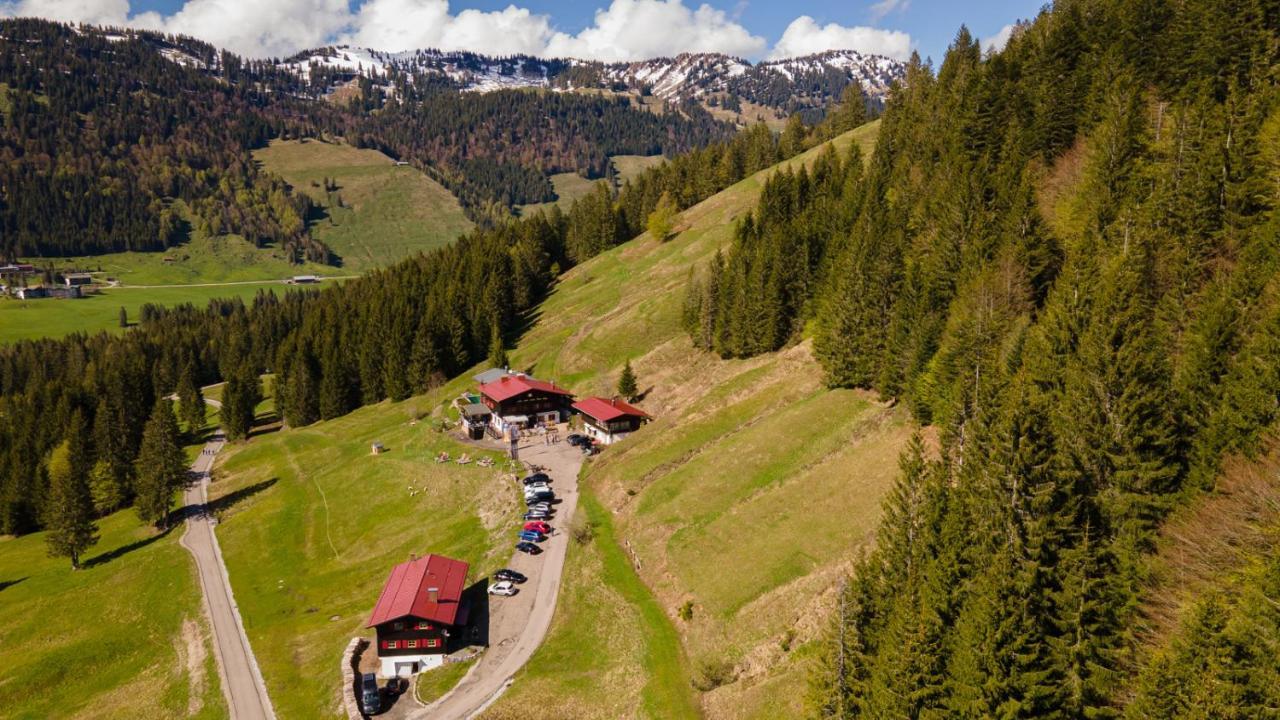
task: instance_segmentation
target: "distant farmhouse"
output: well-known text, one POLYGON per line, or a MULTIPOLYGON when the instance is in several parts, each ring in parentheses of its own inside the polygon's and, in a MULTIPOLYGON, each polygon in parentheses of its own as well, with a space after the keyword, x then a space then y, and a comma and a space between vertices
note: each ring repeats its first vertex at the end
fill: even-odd
POLYGON ((650 416, 643 411, 617 398, 607 399, 599 397, 590 397, 573 404, 572 408, 583 417, 585 434, 603 444, 611 444, 622 439, 639 428, 644 423, 650 420, 650 416))
POLYGON ((14 290, 15 297, 25 300, 52 298, 57 299, 77 299, 83 297, 82 286, 76 286, 58 287, 60 286, 46 287, 40 287, 18 288, 14 290))
POLYGON ((90 273, 67 273, 63 275, 64 287, 81 287, 91 285, 94 279, 90 273))
POLYGON ((367 625, 376 631, 376 651, 381 663, 380 674, 386 677, 415 673, 442 665, 449 650, 449 639, 460 635, 468 620, 469 608, 462 600, 469 568, 468 563, 438 555, 428 555, 393 567, 367 625))
POLYGON ((321 282, 321 277, 314 275, 298 275, 290 277, 286 280, 286 284, 294 285, 313 284, 321 282))

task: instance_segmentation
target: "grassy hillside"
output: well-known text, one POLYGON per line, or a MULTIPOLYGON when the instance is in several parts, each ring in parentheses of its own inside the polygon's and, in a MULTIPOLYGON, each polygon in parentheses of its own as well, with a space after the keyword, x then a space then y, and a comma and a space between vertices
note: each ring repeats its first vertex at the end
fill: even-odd
MULTIPOLYGON (((592 547, 573 554, 572 581, 547 644, 498 707, 498 713, 541 700, 579 708, 583 717, 666 716, 644 690, 662 687, 662 676, 676 671, 684 685, 702 688, 699 704, 712 717, 775 717, 795 714, 807 645, 819 630, 827 595, 854 550, 868 541, 910 429, 905 412, 853 391, 826 391, 807 342, 754 360, 724 361, 695 350, 678 325, 683 286, 691 266, 705 261, 729 242, 734 221, 752 208, 767 170, 684 212, 685 232, 663 244, 644 236, 570 271, 543 307, 539 321, 512 354, 514 364, 569 385, 580 394, 610 394, 623 362, 632 360, 654 422, 626 442, 607 451, 588 467, 587 482, 618 539, 627 566, 634 567, 682 642, 682 659, 641 660, 663 634, 642 612, 643 604, 598 579, 607 575, 609 548, 592 547), (587 643, 582 632, 608 617, 608 641, 576 660, 570 649, 587 643), (688 603, 693 615, 683 620, 679 609, 688 603), (814 497, 823 497, 821 513, 810 505, 814 497)), ((870 125, 833 141, 842 150, 856 141, 869 150, 877 127, 870 125)), ((812 162, 819 149, 791 162, 812 162)))
POLYGON ((43 532, 17 538, 0 538, 0 694, 0 717, 9 718, 218 718, 227 716, 192 561, 178 543, 181 526, 162 538, 140 523, 131 509, 100 520, 100 542, 89 551, 84 570, 72 571, 66 558, 48 559, 43 532))
POLYGON ((283 719, 332 717, 339 713, 337 661, 350 638, 360 633, 391 567, 415 554, 439 552, 472 562, 475 580, 499 566, 507 557, 518 497, 498 468, 436 463, 432 459, 441 451, 479 455, 441 435, 430 420, 414 420, 445 397, 439 393, 399 403, 366 407, 338 420, 263 436, 233 448, 217 469, 210 496, 234 499, 217 530, 240 610, 277 712, 283 719), (385 455, 370 457, 370 443, 377 440, 389 449, 385 455))
POLYGON ((253 155, 265 168, 283 177, 299 192, 306 193, 323 208, 323 216, 314 220, 311 231, 342 259, 342 270, 350 272, 386 265, 413 254, 447 244, 473 227, 455 198, 445 188, 412 167, 399 166, 380 152, 318 141, 278 141, 253 155), (327 192, 323 186, 325 177, 337 183, 337 191, 327 192))

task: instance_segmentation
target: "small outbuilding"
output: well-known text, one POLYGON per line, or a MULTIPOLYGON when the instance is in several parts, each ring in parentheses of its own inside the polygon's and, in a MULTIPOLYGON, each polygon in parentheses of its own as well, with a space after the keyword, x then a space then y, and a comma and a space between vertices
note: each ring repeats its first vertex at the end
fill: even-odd
POLYGON ((68 273, 63 275, 63 280, 66 287, 80 287, 92 284, 93 280, 92 275, 88 273, 68 273))
POLYGON ((385 448, 383 443, 374 441, 371 446, 371 454, 375 455, 379 455, 385 452, 385 448))
POLYGON ((602 444, 611 444, 626 437, 651 419, 647 413, 618 398, 589 397, 572 405, 573 410, 583 417, 584 433, 602 444))

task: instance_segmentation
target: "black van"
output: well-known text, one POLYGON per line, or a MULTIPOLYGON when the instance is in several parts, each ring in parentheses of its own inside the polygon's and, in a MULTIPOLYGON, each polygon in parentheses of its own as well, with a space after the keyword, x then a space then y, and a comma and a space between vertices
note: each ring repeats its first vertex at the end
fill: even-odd
POLYGON ((361 681, 361 705, 365 714, 373 715, 381 711, 381 701, 375 673, 363 673, 361 681))

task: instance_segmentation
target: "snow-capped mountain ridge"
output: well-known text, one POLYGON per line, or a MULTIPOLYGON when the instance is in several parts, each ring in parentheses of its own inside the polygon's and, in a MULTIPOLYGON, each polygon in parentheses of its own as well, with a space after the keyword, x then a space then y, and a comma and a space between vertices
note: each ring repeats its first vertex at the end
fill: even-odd
POLYGON ((836 50, 800 57, 754 63, 718 53, 690 53, 641 61, 609 63, 572 59, 548 59, 525 56, 493 57, 465 51, 420 50, 401 52, 386 52, 347 46, 332 46, 303 52, 277 64, 304 77, 326 76, 334 84, 362 76, 388 88, 398 82, 412 82, 421 77, 447 81, 462 91, 486 92, 506 88, 546 88, 563 90, 597 88, 635 92, 673 101, 735 98, 774 108, 815 106, 840 94, 846 84, 857 82, 872 102, 882 101, 893 82, 903 77, 904 64, 889 58, 850 50, 836 50))

